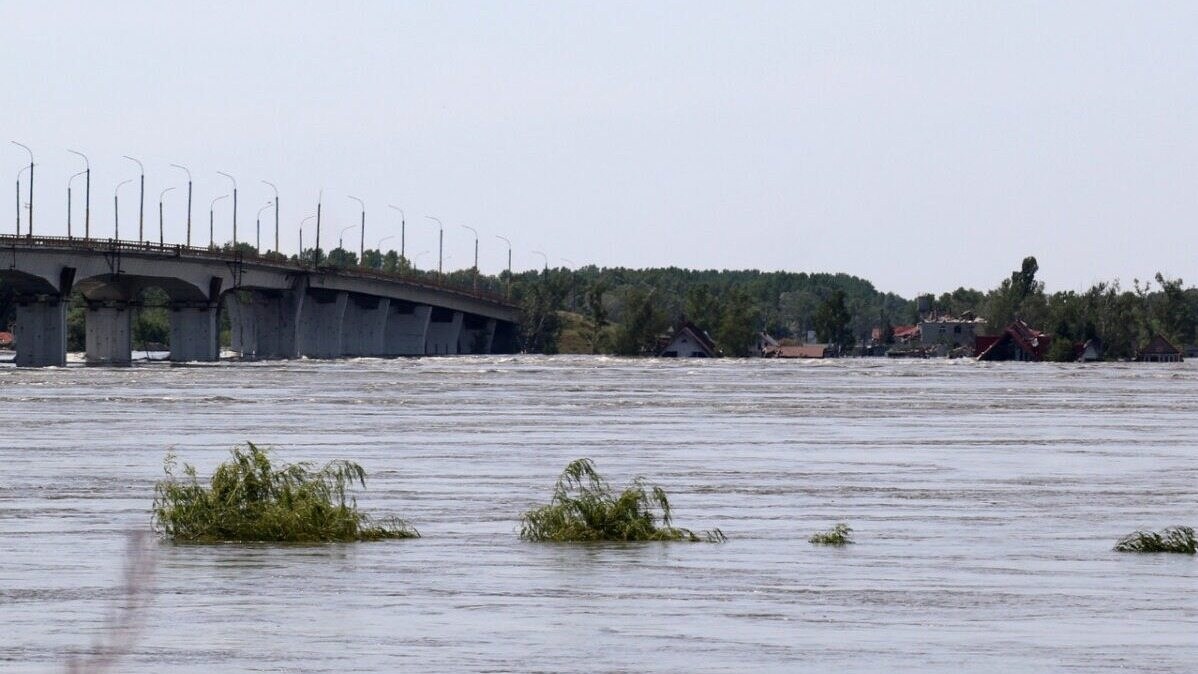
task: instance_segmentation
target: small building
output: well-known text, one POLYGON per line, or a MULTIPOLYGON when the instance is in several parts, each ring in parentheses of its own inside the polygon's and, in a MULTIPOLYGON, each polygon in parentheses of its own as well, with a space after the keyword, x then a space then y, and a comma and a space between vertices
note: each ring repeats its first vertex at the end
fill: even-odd
POLYGON ((975 338, 975 352, 979 361, 1042 361, 1047 353, 1052 339, 1050 335, 1032 328, 1022 321, 1017 319, 1005 328, 1002 333, 994 336, 979 336, 975 338))
POLYGON ((918 325, 919 333, 919 342, 925 346, 939 345, 949 347, 974 346, 977 334, 985 328, 986 320, 967 314, 961 317, 945 316, 930 316, 922 320, 918 325))
POLYGON ((1156 363, 1167 362, 1183 362, 1183 352, 1161 335, 1155 335, 1149 341, 1137 354, 1136 360, 1140 362, 1152 362, 1156 363))
POLYGON ((663 339, 664 345, 659 352, 659 357, 676 358, 716 358, 719 354, 713 341, 707 333, 688 321, 684 321, 675 328, 668 336, 663 339))
POLYGON ((830 350, 827 344, 807 344, 789 345, 783 344, 777 346, 765 353, 765 357, 794 359, 794 358, 817 359, 828 358, 830 350))
POLYGON ((1093 338, 1088 340, 1081 346, 1078 356, 1078 362, 1095 362, 1103 360, 1104 347, 1100 339, 1093 338))

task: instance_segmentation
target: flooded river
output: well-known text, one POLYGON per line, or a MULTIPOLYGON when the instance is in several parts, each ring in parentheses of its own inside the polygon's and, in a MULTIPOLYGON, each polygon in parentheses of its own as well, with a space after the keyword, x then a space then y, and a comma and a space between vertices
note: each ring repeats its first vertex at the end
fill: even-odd
POLYGON ((153 486, 168 450, 207 473, 241 440, 274 445, 286 460, 355 459, 371 474, 358 503, 373 514, 403 515, 422 532, 420 540, 328 546, 154 546, 157 569, 128 654, 113 671, 541 672, 910 671, 1198 671, 1198 558, 1112 553, 1113 541, 1136 528, 1198 523, 1198 366, 980 364, 966 361, 688 362, 525 356, 430 359, 23 370, 0 368, 0 672, 54 672, 102 638, 118 605, 129 530, 148 529, 153 486), (616 483, 641 473, 668 489, 680 526, 723 529, 726 544, 554 545, 519 542, 516 525, 523 510, 546 499, 563 464, 587 455, 616 483), (837 521, 851 523, 859 542, 841 549, 813 547, 805 538, 837 521))

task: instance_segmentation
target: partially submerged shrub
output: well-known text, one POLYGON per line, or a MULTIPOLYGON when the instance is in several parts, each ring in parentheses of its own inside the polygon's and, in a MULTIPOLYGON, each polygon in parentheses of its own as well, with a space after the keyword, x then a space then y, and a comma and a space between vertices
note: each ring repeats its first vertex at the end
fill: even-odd
POLYGON ((640 476, 617 495, 596 471, 590 459, 582 458, 569 463, 557 481, 551 503, 529 510, 522 518, 521 538, 531 541, 562 542, 629 541, 656 541, 723 542, 726 538, 719 529, 697 533, 687 529, 672 526, 672 512, 666 493, 658 485, 648 486, 640 476))
POLYGON ((1184 526, 1166 527, 1159 532, 1147 531, 1137 531, 1122 538, 1116 543, 1114 550, 1121 552, 1164 552, 1190 554, 1195 554, 1198 546, 1193 528, 1184 526))
POLYGON ((831 530, 814 533, 809 539, 809 542, 814 544, 840 546, 855 543, 851 538, 852 528, 844 523, 837 523, 831 530))
POLYGON ((156 483, 153 511, 154 527, 163 537, 178 542, 210 543, 239 541, 288 542, 344 542, 419 537, 418 532, 403 520, 392 518, 375 521, 358 511, 355 499, 346 492, 356 484, 365 488, 365 471, 358 464, 343 460, 333 461, 316 471, 307 463, 272 465, 267 451, 251 443, 231 449, 232 459, 218 466, 208 487, 199 484, 194 466, 183 464, 183 476, 176 476, 177 465, 174 455, 168 455, 165 462, 166 479, 156 483))

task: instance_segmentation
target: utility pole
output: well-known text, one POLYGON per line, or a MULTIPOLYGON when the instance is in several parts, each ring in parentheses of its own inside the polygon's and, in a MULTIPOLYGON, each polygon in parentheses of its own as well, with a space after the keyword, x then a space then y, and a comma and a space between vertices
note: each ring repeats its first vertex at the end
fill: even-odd
POLYGON ((67 224, 67 229, 68 239, 73 239, 72 224, 72 188, 73 180, 81 175, 85 175, 86 171, 81 171, 71 176, 71 177, 68 181, 68 201, 67 224))
POLYGON ((400 269, 403 269, 405 260, 406 226, 404 211, 398 207, 393 205, 389 205, 389 208, 393 209, 399 212, 401 216, 401 232, 400 269))
POLYGON ((164 197, 166 193, 175 189, 174 187, 167 187, 160 193, 159 208, 160 239, 159 243, 161 248, 164 244, 164 219, 163 215, 164 211, 163 204, 164 197))
POLYGON ((512 277, 511 266, 512 255, 511 242, 505 237, 496 235, 496 238, 504 241, 507 245, 508 250, 507 253, 507 273, 505 297, 506 299, 510 299, 510 293, 512 277))
POLYGON ((119 242, 119 189, 126 184, 132 182, 132 179, 128 179, 118 184, 114 190, 114 240, 119 242))
POLYGON ((359 263, 360 267, 365 265, 364 254, 364 235, 366 214, 364 202, 360 199, 351 195, 346 195, 351 199, 356 201, 360 204, 361 210, 360 233, 360 242, 359 263))
POLYGON ((216 202, 228 197, 230 195, 226 194, 217 197, 213 199, 210 205, 210 243, 209 248, 211 249, 215 248, 214 241, 214 208, 216 202))
POLYGON ((428 219, 436 221, 439 226, 439 239, 438 262, 438 275, 443 277, 443 224, 440 219, 433 216, 424 216, 428 219))

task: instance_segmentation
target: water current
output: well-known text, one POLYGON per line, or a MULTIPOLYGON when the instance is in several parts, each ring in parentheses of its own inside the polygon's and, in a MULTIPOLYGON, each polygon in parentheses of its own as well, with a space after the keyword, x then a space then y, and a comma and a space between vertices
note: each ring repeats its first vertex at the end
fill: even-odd
POLYGON ((355 459, 370 473, 359 503, 366 511, 404 516, 424 534, 420 540, 317 546, 152 544, 156 569, 116 672, 314 671, 340 672, 1123 671, 1198 671, 1198 560, 1191 556, 1119 554, 1111 549, 1117 537, 1136 529, 1198 522, 1198 365, 981 364, 968 361, 673 361, 517 356, 196 365, 0 370, 0 672, 56 672, 106 638, 119 611, 129 531, 148 529, 153 487, 169 450, 207 474, 242 440, 273 445, 285 460, 355 459), (546 499, 564 463, 587 455, 617 484, 641 474, 667 488, 680 526, 723 529, 725 544, 557 545, 520 542, 516 532, 521 512, 546 499), (839 549, 813 546, 806 537, 839 521, 849 522, 859 542, 839 549))

